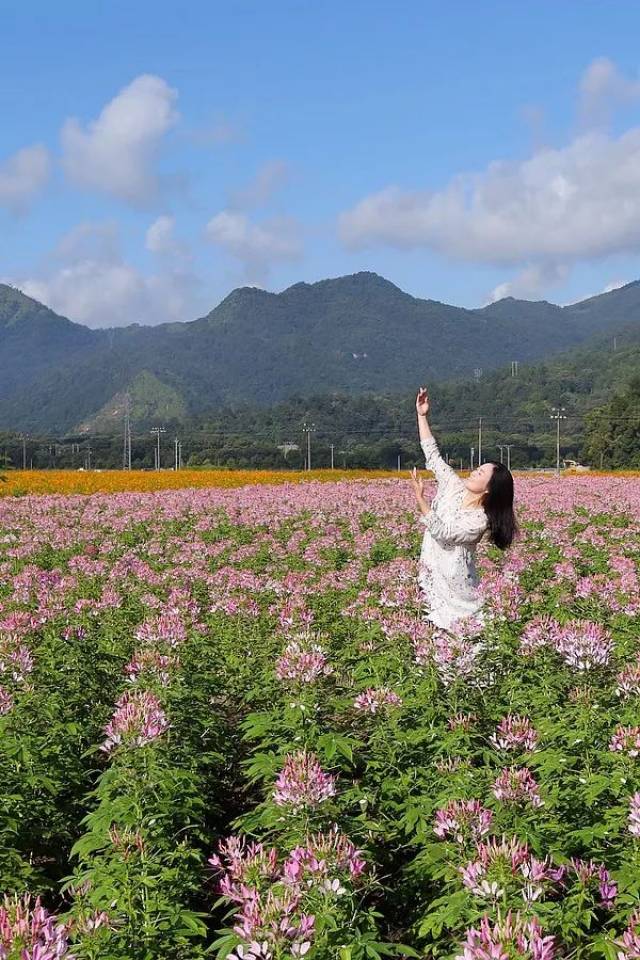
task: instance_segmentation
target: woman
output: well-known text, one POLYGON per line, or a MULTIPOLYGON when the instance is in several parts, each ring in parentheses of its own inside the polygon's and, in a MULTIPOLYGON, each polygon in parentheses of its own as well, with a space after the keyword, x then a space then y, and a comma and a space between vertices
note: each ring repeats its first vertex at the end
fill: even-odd
POLYGON ((480 629, 484 623, 483 601, 479 589, 479 580, 475 565, 476 545, 487 532, 489 541, 503 550, 510 545, 519 528, 513 511, 514 487, 512 474, 504 465, 495 461, 487 461, 479 466, 463 481, 441 456, 427 420, 429 401, 426 388, 420 387, 416 400, 416 406, 420 443, 426 459, 426 467, 433 472, 438 489, 430 507, 423 496, 424 486, 414 467, 411 478, 421 512, 420 519, 425 528, 419 564, 418 582, 423 593, 427 618, 438 627, 451 630, 457 620, 476 621, 480 629))

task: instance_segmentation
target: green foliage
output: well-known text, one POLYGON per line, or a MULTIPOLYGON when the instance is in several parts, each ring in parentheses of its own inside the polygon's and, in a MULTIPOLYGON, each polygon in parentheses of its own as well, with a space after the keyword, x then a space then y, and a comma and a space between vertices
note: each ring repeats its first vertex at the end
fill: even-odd
MULTIPOLYGON (((124 394, 131 394, 133 427, 146 429, 161 418, 167 428, 218 410, 236 435, 246 411, 259 422, 263 409, 292 400, 291 412, 319 396, 354 398, 367 393, 391 413, 375 449, 370 442, 380 425, 375 407, 357 419, 371 428, 353 439, 347 430, 331 432, 332 440, 348 450, 347 460, 366 466, 367 458, 394 460, 404 415, 403 397, 425 381, 461 381, 449 394, 455 413, 444 403, 442 412, 458 419, 497 411, 503 416, 530 417, 547 413, 546 405, 575 399, 571 412, 584 413, 604 389, 608 397, 617 376, 638 359, 623 353, 638 346, 639 283, 563 308, 543 301, 534 303, 509 298, 478 310, 467 310, 432 301, 413 298, 376 274, 365 272, 313 284, 299 283, 277 295, 253 288, 237 289, 205 317, 192 322, 93 330, 69 322, 12 288, 0 285, 0 347, 4 361, 0 427, 38 432, 77 432, 81 423, 107 433, 120 432, 124 394), (570 356, 549 372, 540 361, 584 343, 594 337, 592 350, 570 356), (501 372, 494 383, 490 372, 503 371, 514 358, 521 364, 517 383, 509 384, 501 372), (619 336, 615 364, 608 357, 613 332, 619 336), (485 371, 479 386, 472 380, 476 367, 485 371), (523 376, 526 364, 534 364, 530 377, 523 376)), ((238 460, 238 449, 191 445, 194 462, 238 460)), ((280 442, 300 437, 299 417, 292 436, 276 434, 280 442)), ((468 443, 451 436, 450 443, 468 454, 468 443)), ((280 427, 287 427, 287 406, 278 413, 280 427)), ((544 430, 542 438, 527 437, 550 447, 544 430)))

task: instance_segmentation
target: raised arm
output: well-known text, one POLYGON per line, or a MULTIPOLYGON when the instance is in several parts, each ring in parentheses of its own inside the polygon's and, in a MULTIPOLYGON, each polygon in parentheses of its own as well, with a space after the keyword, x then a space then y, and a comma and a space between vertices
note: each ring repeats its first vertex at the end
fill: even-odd
POLYGON ((426 388, 421 387, 417 394, 416 405, 418 428, 421 447, 425 456, 425 467, 432 471, 439 486, 463 485, 462 481, 451 467, 442 457, 439 451, 437 443, 431 432, 428 422, 429 401, 426 388))

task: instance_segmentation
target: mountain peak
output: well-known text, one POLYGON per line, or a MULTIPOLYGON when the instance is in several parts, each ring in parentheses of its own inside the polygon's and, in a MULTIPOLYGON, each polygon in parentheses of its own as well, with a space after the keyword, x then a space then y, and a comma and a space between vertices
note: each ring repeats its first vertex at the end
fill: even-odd
POLYGON ((67 318, 56 313, 47 306, 26 294, 18 288, 9 284, 0 283, 0 328, 7 328, 36 324, 59 328, 76 328, 81 329, 89 334, 89 330, 82 325, 74 323, 67 318))
POLYGON ((4 307, 12 304, 24 306, 25 305, 42 307, 43 305, 23 292, 17 287, 10 284, 0 283, 0 306, 4 307))
POLYGON ((314 290, 321 294, 331 289, 359 293, 369 291, 377 293, 384 291, 405 297, 409 296, 397 286, 382 276, 372 271, 360 271, 354 273, 312 282, 301 281, 283 290, 281 296, 314 290))
POLYGON ((261 287, 245 285, 241 287, 235 288, 223 299, 219 305, 226 304, 243 304, 260 301, 266 298, 271 298, 275 295, 261 287))

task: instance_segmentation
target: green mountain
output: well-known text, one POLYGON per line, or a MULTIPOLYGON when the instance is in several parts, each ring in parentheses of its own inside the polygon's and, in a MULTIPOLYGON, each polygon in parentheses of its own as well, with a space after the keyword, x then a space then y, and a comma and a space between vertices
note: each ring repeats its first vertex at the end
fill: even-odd
MULTIPOLYGON (((545 361, 522 365, 513 377, 510 365, 479 378, 434 383, 426 379, 432 400, 430 422, 443 451, 468 464, 471 444, 477 452, 481 416, 484 459, 499 459, 499 444, 511 444, 514 465, 555 464, 555 421, 551 420, 552 407, 564 407, 565 420, 561 421, 562 455, 587 462, 596 467, 640 467, 640 326, 616 337, 615 347, 609 334, 597 334, 581 347, 573 348, 545 361)), ((356 395, 345 393, 298 394, 264 411, 249 403, 227 406, 207 416, 199 417, 179 432, 196 463, 205 461, 230 466, 282 466, 285 458, 278 448, 286 442, 298 444, 299 450, 287 454, 288 465, 301 465, 307 441, 301 426, 306 421, 313 421, 314 464, 327 465, 330 461, 330 444, 334 445, 337 463, 353 466, 395 466, 399 454, 404 464, 419 463, 414 406, 416 384, 399 394, 382 390, 356 395)))
POLYGON ((77 426, 77 434, 112 433, 115 424, 121 424, 127 408, 130 412, 134 411, 138 420, 144 423, 158 419, 164 422, 181 422, 187 418, 188 412, 184 400, 176 390, 162 382, 148 370, 143 370, 134 377, 126 390, 119 391, 94 415, 77 426))
POLYGON ((0 429, 63 434, 120 428, 122 395, 130 393, 132 421, 140 426, 166 419, 177 422, 230 405, 247 403, 264 408, 293 397, 338 392, 353 396, 377 390, 392 394, 414 389, 416 383, 460 379, 471 386, 477 367, 486 375, 516 360, 525 365, 586 342, 596 334, 618 333, 621 344, 632 342, 640 327, 640 282, 567 307, 508 298, 475 311, 412 297, 377 274, 365 272, 311 284, 299 283, 276 295, 253 287, 236 289, 205 317, 184 323, 91 330, 59 316, 13 288, 0 285, 0 349, 2 380, 0 387, 0 429))

